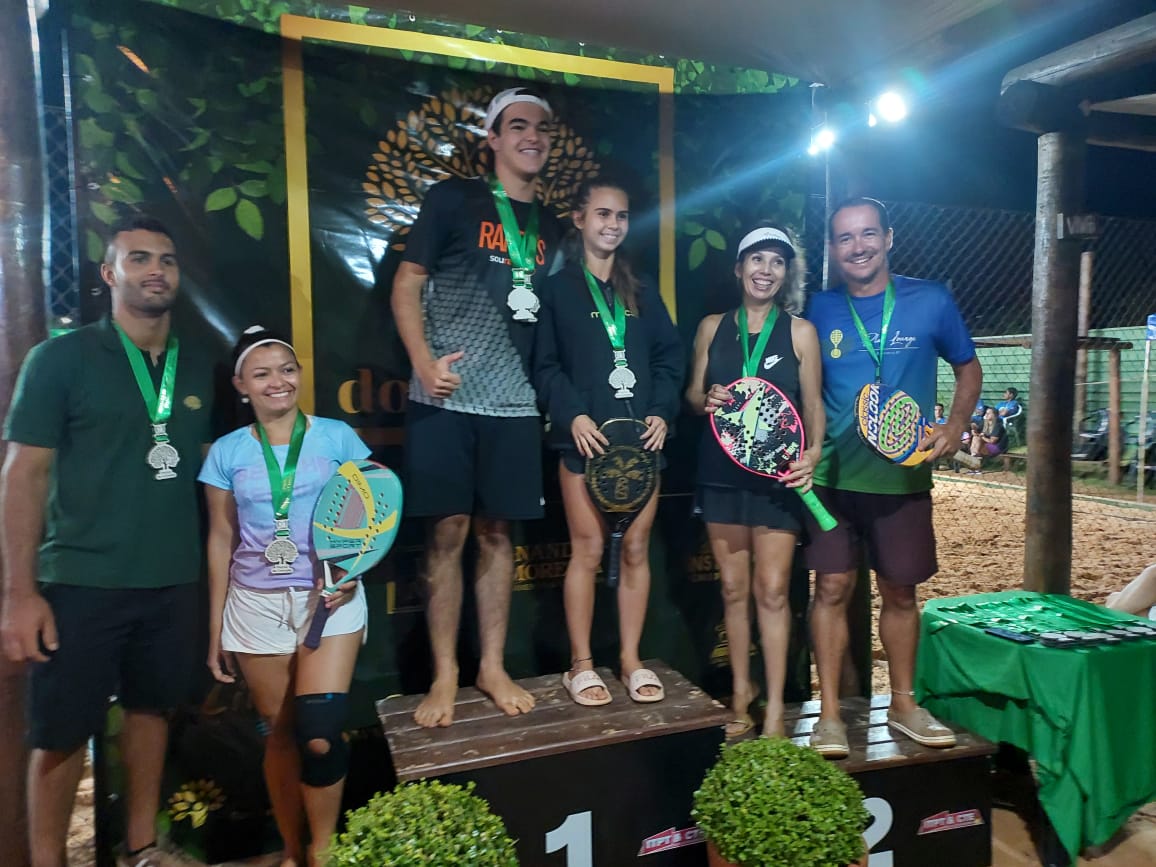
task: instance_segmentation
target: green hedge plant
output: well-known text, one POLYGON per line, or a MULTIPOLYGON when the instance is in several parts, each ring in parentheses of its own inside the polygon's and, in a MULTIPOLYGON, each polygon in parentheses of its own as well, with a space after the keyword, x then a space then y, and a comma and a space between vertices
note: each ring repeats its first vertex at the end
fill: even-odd
POLYGON ((869 821, 860 787, 847 773, 812 750, 781 738, 762 738, 724 746, 717 762, 707 773, 700 788, 695 793, 692 817, 723 858, 741 867, 832 867, 856 863, 865 852, 862 834, 869 821))
POLYGON ((337 836, 329 854, 329 867, 459 867, 518 867, 515 847, 501 819, 490 811, 487 802, 473 794, 474 784, 470 782, 466 787, 427 780, 401 785, 389 793, 378 793, 364 806, 348 813, 346 830, 337 836))

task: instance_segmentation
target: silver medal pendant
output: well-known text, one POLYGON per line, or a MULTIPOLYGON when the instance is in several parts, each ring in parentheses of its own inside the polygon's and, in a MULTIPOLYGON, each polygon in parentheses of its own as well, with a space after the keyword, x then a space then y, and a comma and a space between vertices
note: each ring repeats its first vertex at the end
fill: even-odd
POLYGON ((154 443, 147 455, 146 459, 149 466, 156 471, 154 479, 163 480, 175 478, 177 474, 171 469, 179 464, 180 456, 177 450, 168 440, 165 423, 152 424, 154 443))
POLYGON ((289 527, 287 519, 275 519, 275 538, 265 547, 264 556, 271 565, 271 573, 277 575, 284 575, 292 573, 291 565, 296 559, 299 553, 299 549, 289 536, 289 527))
POLYGON ((616 365, 609 374, 608 381, 611 387, 616 389, 615 397, 621 399, 630 398, 634 396, 632 389, 637 381, 636 376, 626 364, 624 352, 615 351, 616 365))
POLYGON ((528 322, 537 322, 536 314, 540 306, 538 296, 534 293, 530 277, 531 272, 525 269, 513 268, 514 279, 512 291, 507 295, 507 304, 514 313, 513 317, 515 321, 528 322))

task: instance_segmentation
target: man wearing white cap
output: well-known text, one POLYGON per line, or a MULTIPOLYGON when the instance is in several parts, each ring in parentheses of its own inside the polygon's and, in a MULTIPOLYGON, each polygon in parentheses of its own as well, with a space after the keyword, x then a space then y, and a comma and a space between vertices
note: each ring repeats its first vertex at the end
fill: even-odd
POLYGON ((509 522, 542 517, 541 432, 536 398, 528 372, 538 305, 535 292, 563 234, 560 223, 536 199, 536 180, 550 153, 553 114, 546 100, 519 87, 499 92, 490 104, 483 122, 492 156, 492 172, 485 178, 450 178, 430 188, 411 233, 393 285, 392 309, 413 368, 406 422, 407 515, 428 519, 426 574, 429 590, 427 613, 434 667, 432 688, 414 715, 422 726, 448 726, 452 721, 459 675, 456 650, 462 595, 462 552, 471 528, 477 542, 476 591, 481 651, 477 685, 509 716, 530 711, 534 699, 508 677, 503 659, 514 570, 509 522))

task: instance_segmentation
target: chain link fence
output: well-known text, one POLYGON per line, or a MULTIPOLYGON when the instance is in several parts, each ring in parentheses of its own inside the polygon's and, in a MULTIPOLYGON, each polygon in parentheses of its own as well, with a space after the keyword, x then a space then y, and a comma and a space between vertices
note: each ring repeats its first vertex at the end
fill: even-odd
POLYGON ((73 170, 70 121, 63 107, 47 106, 44 110, 45 135, 44 170, 46 185, 46 203, 49 231, 46 247, 47 273, 46 298, 49 327, 54 333, 79 324, 79 289, 77 283, 78 262, 77 257, 76 185, 73 170))
MULTIPOLYGON (((1008 388, 1015 388, 1024 413, 1007 425, 1007 454, 985 459, 978 473, 948 460, 939 466, 935 496, 942 582, 938 592, 950 595, 1019 585, 1023 560, 1024 482, 1027 452, 1026 419, 1031 410, 1030 345, 1035 218, 1034 213, 950 207, 906 202, 887 202, 896 238, 890 259, 893 272, 948 284, 975 339, 984 370, 983 405, 997 406, 1008 388)), ((1086 262, 1092 274, 1087 335, 1119 340, 1118 351, 1086 350, 1082 389, 1077 388, 1077 430, 1073 444, 1073 594, 1100 601, 1156 557, 1156 405, 1149 394, 1146 455, 1141 455, 1138 441, 1144 361, 1145 320, 1156 308, 1156 222, 1102 218, 1100 237, 1087 245, 1086 262), (1110 381, 1114 354, 1119 358, 1122 440, 1119 473, 1109 473, 1108 456, 1110 381)), ((806 243, 813 291, 821 290, 825 221, 823 197, 808 200, 806 243)), ((954 381, 950 367, 941 363, 938 398, 950 412, 954 381)))

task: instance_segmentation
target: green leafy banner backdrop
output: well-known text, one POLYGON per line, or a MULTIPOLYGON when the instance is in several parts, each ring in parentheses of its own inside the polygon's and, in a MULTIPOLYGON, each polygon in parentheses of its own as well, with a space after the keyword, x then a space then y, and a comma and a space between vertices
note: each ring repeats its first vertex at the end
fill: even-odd
MULTIPOLYGON (((733 249, 739 235, 759 219, 774 219, 801 231, 806 177, 804 150, 810 117, 808 88, 771 72, 731 69, 513 34, 318 3, 185 0, 75 0, 69 36, 81 248, 89 260, 82 276, 82 316, 90 321, 108 308, 96 269, 109 225, 125 212, 151 212, 174 232, 182 263, 181 321, 223 354, 242 329, 255 322, 287 332, 292 329, 280 16, 286 13, 675 68, 674 131, 677 316, 688 343, 702 314, 734 304, 733 249)), ((406 234, 428 185, 446 173, 476 174, 484 156, 475 113, 496 90, 531 79, 556 107, 559 125, 543 188, 549 205, 562 214, 580 177, 598 171, 627 179, 636 220, 627 246, 640 270, 658 277, 658 95, 652 87, 475 59, 309 42, 303 47, 316 411, 357 426, 382 461, 399 466, 408 365, 389 314, 388 292, 406 234)), ((730 685, 715 575, 701 526, 690 514, 698 420, 685 418, 671 444, 652 556, 655 583, 643 654, 661 657, 718 694, 730 685)), ((367 580, 372 613, 369 639, 355 673, 353 726, 374 724, 373 700, 398 692, 420 692, 428 683, 428 652, 417 572, 422 528, 406 525, 392 555, 367 580)), ((563 669, 566 662, 560 584, 570 549, 560 503, 551 490, 546 519, 517 528, 516 584, 508 658, 516 677, 563 669)), ((185 787, 174 822, 218 821, 217 794, 210 782, 185 787)), ((594 652, 607 661, 617 655, 613 595, 600 588, 594 652)), ((463 612, 463 679, 471 678, 476 644, 473 611, 463 612)), ((547 480, 556 478, 554 463, 544 456, 547 480)))

